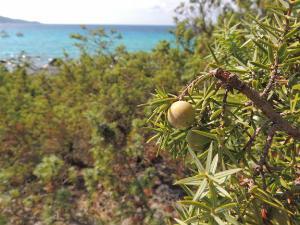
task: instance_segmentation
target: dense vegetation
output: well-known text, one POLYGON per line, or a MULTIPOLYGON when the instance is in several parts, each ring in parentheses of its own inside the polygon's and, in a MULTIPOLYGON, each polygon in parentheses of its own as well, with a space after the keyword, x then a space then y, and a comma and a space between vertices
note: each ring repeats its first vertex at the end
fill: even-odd
POLYGON ((196 224, 223 225, 234 225, 239 224, 252 225, 300 225, 300 128, 300 111, 299 92, 300 70, 300 1, 280 1, 274 1, 261 11, 260 16, 247 15, 237 23, 234 15, 221 26, 212 30, 213 41, 210 45, 209 65, 181 91, 178 96, 159 90, 149 105, 153 107, 151 122, 155 134, 152 139, 156 139, 160 148, 168 150, 177 156, 186 155, 191 163, 192 174, 188 177, 175 182, 185 190, 186 195, 179 203, 178 210, 180 215, 176 222, 181 225, 196 224))
POLYGON ((106 42, 111 36, 100 30, 88 37, 74 36, 82 41, 82 54, 79 60, 73 61, 59 60, 55 62, 58 72, 52 75, 45 71, 28 74, 25 65, 11 72, 1 67, 1 127, 1 170, 0 175, 1 199, 1 209, 3 220, 9 219, 9 224, 30 224, 41 218, 47 225, 59 221, 85 221, 89 224, 107 220, 116 223, 134 214, 141 221, 151 214, 146 197, 151 195, 153 184, 161 182, 157 172, 166 173, 165 178, 171 184, 169 174, 172 168, 160 169, 154 168, 159 161, 156 157, 156 148, 145 143, 146 131, 142 128, 144 124, 144 109, 137 106, 147 101, 156 86, 164 85, 169 89, 178 87, 183 65, 183 60, 180 51, 170 48, 168 43, 162 43, 150 53, 129 53, 122 47, 111 53, 106 50, 106 42), (100 46, 94 56, 85 53, 86 48, 96 43, 100 46), (138 208, 141 212, 135 212, 138 208))
POLYGON ((299 1, 279 1, 266 11, 269 1, 235 1, 231 4, 220 1, 209 1, 199 0, 177 7, 176 27, 173 32, 177 41, 176 46, 164 41, 150 52, 129 52, 122 46, 111 49, 118 33, 101 30, 93 31, 87 36, 73 35, 81 52, 80 58, 75 60, 61 59, 54 61, 54 71, 44 70, 28 73, 30 64, 22 64, 13 71, 8 71, 3 65, 0 69, 0 154, 0 224, 160 224, 175 223, 170 217, 177 217, 178 224, 297 224, 299 204, 299 145, 296 137, 282 129, 276 122, 265 115, 244 94, 222 78, 224 74, 237 73, 240 80, 261 93, 267 85, 271 74, 272 86, 262 100, 269 103, 295 128, 299 122, 298 84, 299 80, 299 1), (190 102, 199 124, 194 124, 196 132, 189 132, 190 127, 182 130, 173 128, 167 120, 168 108, 178 99, 190 102), (188 194, 176 214, 173 206, 183 192, 180 187, 188 194), (219 11, 217 21, 210 20, 207 13, 211 13, 208 9, 219 11), (185 139, 188 132, 191 141, 203 140, 189 148, 185 139), (287 223, 277 223, 270 215, 279 214, 287 223), (194 80, 186 89, 177 94, 189 80, 194 80), (202 163, 208 161, 204 177, 202 163), (209 72, 213 68, 219 68, 212 76, 209 72), (153 135, 160 145, 155 147, 153 135), (180 179, 191 174, 192 178, 180 179), (170 150, 170 154, 159 149, 170 150), (176 179, 179 186, 173 186, 176 179), (145 128, 151 122, 153 126, 145 128), (148 102, 148 107, 141 105, 148 102), (199 174, 193 177, 198 169, 199 174))

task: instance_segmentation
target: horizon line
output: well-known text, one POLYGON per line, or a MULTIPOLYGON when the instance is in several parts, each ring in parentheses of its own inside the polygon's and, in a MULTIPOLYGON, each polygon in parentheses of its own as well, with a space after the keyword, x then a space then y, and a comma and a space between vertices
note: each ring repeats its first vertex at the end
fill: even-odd
POLYGON ((119 23, 97 23, 99 22, 82 23, 78 22, 74 23, 67 23, 61 22, 57 23, 55 22, 53 23, 49 22, 45 22, 30 20, 22 18, 14 18, 1 15, 0 16, 10 20, 16 20, 17 22, 12 21, 10 22, 5 22, 1 23, 0 21, 0 24, 30 24, 35 23, 33 24, 50 25, 115 25, 134 26, 176 26, 176 24, 175 22, 171 23, 164 23, 160 24, 156 23, 153 24, 149 23, 123 23, 125 24, 119 23))
POLYGON ((42 23, 38 22, 39 24, 44 25, 79 25, 83 26, 88 25, 107 25, 105 26, 110 25, 115 26, 113 25, 120 26, 176 26, 176 24, 139 24, 127 23, 121 24, 123 23, 42 23))
POLYGON ((32 24, 37 25, 54 25, 59 26, 59 25, 63 26, 65 25, 84 26, 91 26, 89 25, 98 26, 167 26, 174 27, 177 25, 175 24, 133 24, 129 23, 124 24, 118 23, 45 23, 32 21, 29 22, 23 22, 25 23, 19 22, 5 22, 1 23, 0 21, 0 25, 5 25, 10 24, 15 25, 13 24, 28 25, 32 24))

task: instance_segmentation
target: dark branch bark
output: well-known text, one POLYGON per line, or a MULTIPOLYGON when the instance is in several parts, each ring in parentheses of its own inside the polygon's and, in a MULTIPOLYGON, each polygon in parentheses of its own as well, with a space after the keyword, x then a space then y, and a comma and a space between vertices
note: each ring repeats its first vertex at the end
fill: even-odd
POLYGON ((274 136, 276 132, 276 126, 272 126, 269 130, 265 146, 264 147, 263 153, 260 160, 260 166, 262 166, 266 165, 268 157, 269 151, 269 150, 271 147, 274 136))
POLYGON ((262 178, 263 184, 263 188, 265 191, 267 187, 266 183, 266 179, 264 169, 264 165, 270 172, 270 169, 267 162, 269 151, 271 147, 273 139, 275 135, 276 131, 276 127, 274 124, 269 130, 265 145, 259 162, 260 172, 262 178))
POLYGON ((226 107, 229 90, 229 88, 226 88, 222 103, 222 115, 221 113, 222 120, 221 127, 224 128, 225 126, 225 122, 224 118, 225 120, 226 107))
POLYGON ((262 97, 261 97, 259 93, 250 87, 244 82, 240 80, 239 79, 235 74, 231 74, 230 72, 224 71, 222 69, 218 69, 211 72, 213 76, 222 81, 222 82, 239 91, 248 97, 258 109, 260 109, 264 115, 270 119, 278 128, 278 130, 280 130, 286 133, 291 136, 295 139, 300 140, 300 130, 292 125, 286 120, 278 113, 274 110, 273 105, 262 97))
POLYGON ((252 146, 257 136, 260 132, 262 129, 262 127, 260 127, 256 129, 254 133, 249 140, 243 149, 243 151, 248 151, 252 146))
POLYGON ((261 95, 261 97, 266 98, 272 89, 273 85, 274 86, 276 78, 278 77, 278 62, 275 62, 274 68, 275 67, 272 71, 271 76, 271 77, 266 87, 261 95))

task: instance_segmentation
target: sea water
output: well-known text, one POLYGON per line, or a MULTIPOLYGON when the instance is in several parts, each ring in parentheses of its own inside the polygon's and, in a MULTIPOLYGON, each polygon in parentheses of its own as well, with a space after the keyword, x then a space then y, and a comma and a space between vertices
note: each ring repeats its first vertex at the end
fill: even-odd
POLYGON ((101 27, 108 31, 112 29, 117 31, 121 34, 122 38, 115 43, 115 46, 120 45, 124 45, 128 51, 149 51, 155 47, 160 41, 165 40, 172 42, 174 41, 174 36, 169 32, 174 28, 171 26, 151 26, 129 25, 90 25, 84 26, 88 29, 82 29, 82 26, 78 25, 55 25, 33 24, 0 24, 0 59, 8 59, 20 56, 20 54, 29 56, 44 61, 63 56, 65 51, 71 57, 76 57, 80 54, 78 48, 73 45, 77 42, 69 36, 72 34, 83 34, 87 33, 87 30, 96 29, 101 27))

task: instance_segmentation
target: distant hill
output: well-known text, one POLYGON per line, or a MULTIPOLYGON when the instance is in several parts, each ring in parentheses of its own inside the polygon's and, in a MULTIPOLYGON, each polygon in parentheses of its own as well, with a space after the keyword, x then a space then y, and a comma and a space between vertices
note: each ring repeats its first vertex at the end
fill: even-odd
POLYGON ((27 20, 14 19, 6 17, 0 16, 0 23, 12 23, 17 24, 32 23, 37 23, 39 22, 25 21, 27 20))

